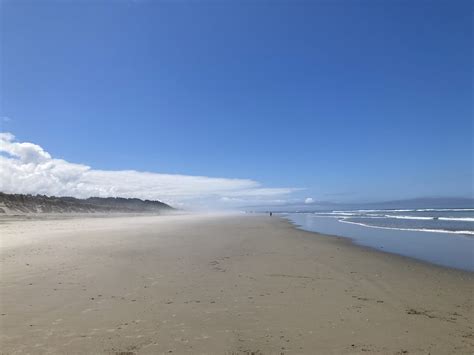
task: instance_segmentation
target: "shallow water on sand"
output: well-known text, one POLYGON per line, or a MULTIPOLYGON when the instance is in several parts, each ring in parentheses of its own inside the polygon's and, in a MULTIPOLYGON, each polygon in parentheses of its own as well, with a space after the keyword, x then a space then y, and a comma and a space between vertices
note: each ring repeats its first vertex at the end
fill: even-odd
POLYGON ((345 223, 334 217, 317 215, 313 213, 286 213, 281 215, 302 229, 319 233, 347 237, 351 239, 357 244, 366 246, 388 252, 411 257, 439 265, 471 271, 474 271, 474 237, 469 235, 437 232, 414 231, 378 228, 350 223, 345 223))

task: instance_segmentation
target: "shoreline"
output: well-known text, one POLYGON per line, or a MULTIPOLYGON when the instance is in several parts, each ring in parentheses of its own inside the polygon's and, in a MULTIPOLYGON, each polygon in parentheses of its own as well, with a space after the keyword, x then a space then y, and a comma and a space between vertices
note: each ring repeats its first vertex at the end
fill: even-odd
POLYGON ((46 353, 162 354, 166 353, 247 354, 282 353, 286 354, 423 353, 439 354, 452 353, 469 354, 474 348, 472 320, 474 273, 439 266, 354 244, 349 238, 323 235, 299 229, 288 220, 278 217, 239 215, 180 215, 31 221, 3 225, 1 234, 0 343, 5 354, 46 353))
POLYGON ((437 268, 442 270, 451 271, 457 273, 464 273, 470 275, 474 275, 474 271, 469 270, 460 268, 445 266, 447 265, 437 264, 432 262, 401 254, 396 253, 381 249, 378 249, 374 247, 357 243, 355 239, 350 237, 340 235, 324 233, 320 233, 315 231, 306 230, 296 224, 292 221, 283 217, 277 217, 282 219, 283 221, 288 223, 294 228, 299 231, 303 232, 308 233, 315 236, 325 238, 332 238, 337 240, 338 242, 343 243, 352 247, 392 257, 398 258, 402 261, 414 263, 418 263, 427 267, 432 267, 437 268))
MULTIPOLYGON (((359 248, 366 249, 374 252, 397 257, 403 260, 423 264, 429 267, 434 267, 442 269, 451 270, 455 272, 460 272, 474 275, 474 271, 466 269, 458 268, 440 264, 417 258, 397 253, 358 243, 355 238, 351 237, 333 234, 326 233, 322 233, 314 231, 306 230, 301 227, 289 219, 279 216, 277 217, 280 218, 284 221, 289 223, 294 228, 299 231, 310 233, 322 237, 335 238, 341 242, 346 242, 354 247, 359 248)), ((378 227, 372 227, 376 229, 378 227)))
POLYGON ((474 255, 472 251, 474 247, 474 240, 471 236, 421 232, 422 231, 407 231, 396 229, 389 229, 369 226, 361 226, 350 222, 346 223, 333 218, 321 217, 316 217, 313 224, 313 216, 301 214, 292 214, 282 216, 297 228, 321 234, 337 236, 349 239, 356 245, 367 247, 380 252, 398 255, 425 262, 433 265, 470 272, 474 272, 474 255))

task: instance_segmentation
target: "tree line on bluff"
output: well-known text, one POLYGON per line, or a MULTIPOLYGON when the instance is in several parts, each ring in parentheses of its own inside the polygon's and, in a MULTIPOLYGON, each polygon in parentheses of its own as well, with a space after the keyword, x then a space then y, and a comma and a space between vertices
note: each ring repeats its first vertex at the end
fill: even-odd
POLYGON ((80 199, 72 197, 59 197, 42 195, 20 194, 11 194, 0 192, 0 213, 6 213, 9 211, 25 213, 68 213, 81 212, 85 213, 94 212, 149 212, 172 211, 172 207, 160 201, 144 200, 136 198, 106 197, 108 198, 92 197, 85 199, 80 199))

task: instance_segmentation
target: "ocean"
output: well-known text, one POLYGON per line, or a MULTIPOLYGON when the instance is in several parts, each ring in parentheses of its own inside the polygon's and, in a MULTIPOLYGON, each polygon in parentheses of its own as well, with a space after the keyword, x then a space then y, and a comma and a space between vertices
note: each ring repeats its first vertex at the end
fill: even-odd
POLYGON ((393 253, 415 258, 432 263, 444 266, 466 270, 474 271, 474 208, 436 208, 408 209, 364 209, 319 211, 296 213, 283 213, 281 214, 302 229, 332 235, 348 237, 358 244, 393 253))

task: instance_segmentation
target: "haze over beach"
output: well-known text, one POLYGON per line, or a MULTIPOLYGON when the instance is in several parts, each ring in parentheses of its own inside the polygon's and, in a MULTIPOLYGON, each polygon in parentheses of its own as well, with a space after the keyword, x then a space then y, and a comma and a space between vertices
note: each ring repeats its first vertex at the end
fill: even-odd
POLYGON ((472 1, 317 1, 291 2, 104 0, 87 1, 0 1, 0 349, 2 354, 414 354, 474 354, 474 235, 472 57, 472 1))

